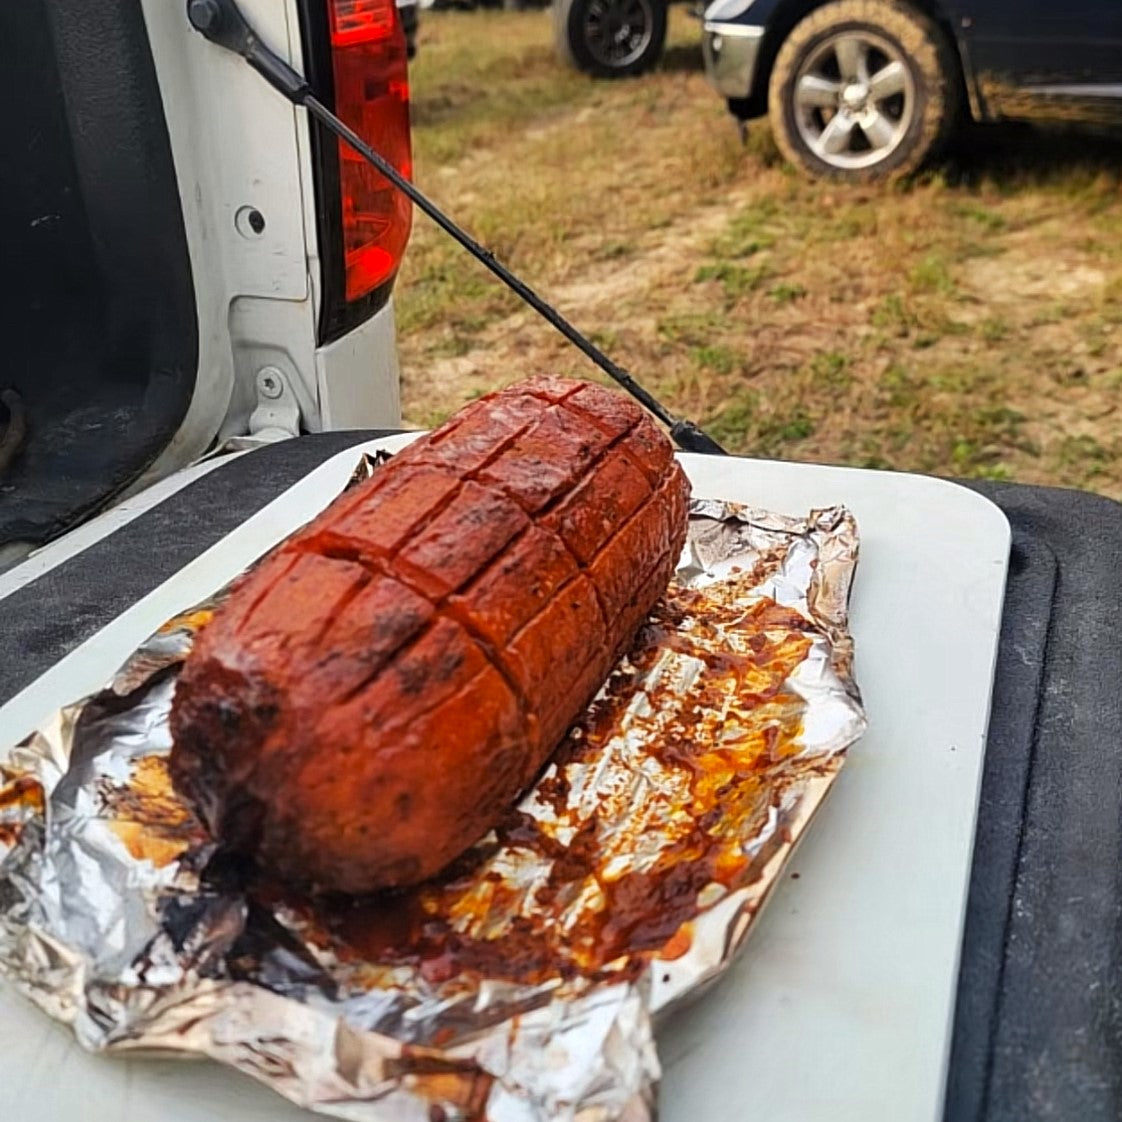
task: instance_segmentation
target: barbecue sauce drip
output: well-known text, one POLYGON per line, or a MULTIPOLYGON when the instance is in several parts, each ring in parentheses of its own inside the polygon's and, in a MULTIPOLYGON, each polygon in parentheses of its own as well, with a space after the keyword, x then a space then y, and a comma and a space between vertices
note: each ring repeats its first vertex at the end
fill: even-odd
POLYGON ((0 811, 0 847, 10 847, 16 845, 20 839, 25 821, 31 816, 41 816, 45 811, 45 795, 40 781, 30 776, 13 773, 4 768, 0 768, 0 811))
POLYGON ((147 860, 157 867, 163 867, 182 857, 191 849, 206 844, 208 836, 201 823, 174 791, 165 756, 144 756, 135 761, 128 784, 104 786, 100 793, 103 805, 102 812, 110 828, 136 860, 147 860))
POLYGON ((776 770, 798 750, 803 701, 783 687, 810 648, 809 623, 797 613, 765 599, 746 612, 729 589, 726 610, 714 611, 713 592, 672 588, 597 701, 569 735, 534 790, 541 817, 514 809, 495 832, 437 880, 406 892, 385 893, 320 909, 315 924, 338 958, 373 970, 371 983, 400 969, 415 972, 432 985, 487 977, 534 985, 557 979, 635 976, 654 958, 675 959, 690 949, 690 923, 712 897, 755 880, 762 862, 747 855, 740 842, 769 811, 776 770), (648 689, 649 719, 630 714, 641 764, 668 781, 650 786, 645 812, 674 822, 672 838, 639 867, 621 858, 635 840, 618 834, 608 809, 574 810, 573 778, 592 768, 617 737, 636 692, 669 651, 702 665, 685 694, 669 684, 648 689), (709 651, 690 638, 699 617, 739 635, 738 650, 709 651), (659 715, 670 709, 676 714, 669 724, 659 724, 659 715), (531 884, 521 882, 525 868, 535 871, 531 884))

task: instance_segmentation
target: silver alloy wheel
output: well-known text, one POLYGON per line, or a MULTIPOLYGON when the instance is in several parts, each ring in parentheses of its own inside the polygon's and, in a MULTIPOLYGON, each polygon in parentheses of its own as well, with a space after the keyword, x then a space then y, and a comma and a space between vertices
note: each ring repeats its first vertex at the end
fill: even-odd
POLYGON ((613 69, 627 67, 640 58, 650 45, 653 33, 654 18, 650 0, 591 0, 584 20, 584 39, 589 52, 597 63, 613 69))
POLYGON ((916 91, 912 71, 900 49, 871 30, 842 30, 820 43, 799 68, 793 88, 794 118, 800 137, 813 154, 829 165, 840 170, 866 169, 888 158, 902 144, 915 112, 916 91))

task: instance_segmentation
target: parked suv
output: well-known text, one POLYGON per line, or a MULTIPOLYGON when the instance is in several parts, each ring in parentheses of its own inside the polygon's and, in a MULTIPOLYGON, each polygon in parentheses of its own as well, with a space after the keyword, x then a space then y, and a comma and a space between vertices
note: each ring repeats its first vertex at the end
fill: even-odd
POLYGON ((906 174, 917 168, 967 115, 975 120, 1060 116, 1066 119, 1122 117, 1122 4, 1080 0, 1064 6, 1042 0, 897 0, 715 0, 705 11, 703 47, 708 77, 739 120, 769 115, 778 145, 789 160, 815 176, 869 181, 906 174))
MULTIPOLYGON (((0 170, 0 218, 8 283, 3 300, 5 362, 0 371, 0 569, 91 516, 125 494, 170 474, 231 437, 395 425, 401 421, 391 289, 410 233, 411 205, 380 174, 316 130, 240 59, 207 42, 189 26, 182 0, 22 0, 0 6, 0 82, 6 121, 0 170)), ((243 7, 268 45, 305 72, 320 96, 403 170, 411 165, 406 46, 400 10, 389 0, 243 0, 243 7)))

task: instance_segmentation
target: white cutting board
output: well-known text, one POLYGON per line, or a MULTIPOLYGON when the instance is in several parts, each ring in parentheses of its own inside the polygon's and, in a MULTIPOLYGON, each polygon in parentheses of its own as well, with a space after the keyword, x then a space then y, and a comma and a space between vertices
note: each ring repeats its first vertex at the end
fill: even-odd
MULTIPOLYGON (((742 501, 792 514, 843 503, 856 515, 862 543, 852 614, 858 676, 871 722, 734 968, 698 1002, 674 1016, 660 1032, 662 1122, 934 1122, 941 1117, 960 944, 1010 539, 1008 523, 998 508, 969 490, 929 478, 860 470, 684 455, 696 495, 742 501)), ((278 1122, 311 1117, 246 1078, 212 1065, 88 1057, 68 1035, 0 983, 0 1119, 40 1122, 278 1122)), ((324 506, 342 489, 356 462, 358 447, 327 462, 95 636, 0 710, 0 745, 9 746, 62 704, 99 687, 140 641, 176 611, 208 594, 324 506)), ((410 438, 400 437, 365 446, 398 448, 410 438)))

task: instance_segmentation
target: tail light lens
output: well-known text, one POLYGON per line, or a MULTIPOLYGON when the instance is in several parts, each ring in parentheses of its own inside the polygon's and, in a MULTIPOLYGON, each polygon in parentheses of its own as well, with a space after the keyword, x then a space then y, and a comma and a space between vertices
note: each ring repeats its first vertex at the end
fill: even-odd
MULTIPOLYGON (((406 42, 394 0, 328 0, 336 113, 399 171, 411 175, 411 147, 406 42)), ((345 299, 349 302, 361 299, 394 277, 401 261, 411 228, 411 205, 408 199, 347 145, 339 142, 341 204, 345 270, 345 299)))
MULTIPOLYGON (((343 335, 378 311, 387 301, 409 237, 412 216, 410 201, 348 147, 314 125, 311 134, 315 179, 318 242, 322 266, 320 340, 325 343, 343 335)), ((412 175, 406 40, 395 0, 299 0, 307 77, 320 98, 356 132, 404 175, 412 175)))

